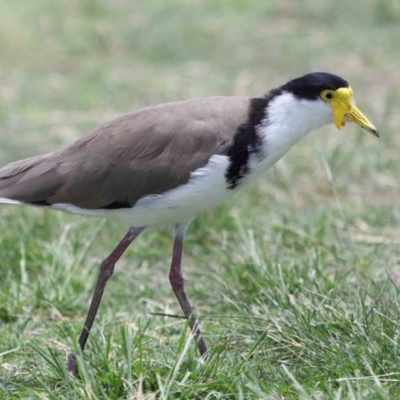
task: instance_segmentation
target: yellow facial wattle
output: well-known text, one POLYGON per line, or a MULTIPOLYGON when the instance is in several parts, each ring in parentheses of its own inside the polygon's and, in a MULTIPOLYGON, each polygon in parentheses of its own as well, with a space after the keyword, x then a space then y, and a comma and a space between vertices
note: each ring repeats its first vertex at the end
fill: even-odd
POLYGON ((353 94, 352 87, 340 88, 334 91, 330 90, 323 91, 321 94, 321 98, 325 101, 330 103, 331 105, 334 123, 337 128, 340 129, 345 125, 345 120, 353 122, 379 138, 379 134, 374 126, 362 113, 355 105, 352 98, 353 94))

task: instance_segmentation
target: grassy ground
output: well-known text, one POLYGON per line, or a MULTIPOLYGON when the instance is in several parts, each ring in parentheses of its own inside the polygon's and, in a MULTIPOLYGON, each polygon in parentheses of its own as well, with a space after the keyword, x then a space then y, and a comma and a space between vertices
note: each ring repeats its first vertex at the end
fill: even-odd
POLYGON ((399 316, 400 256, 399 157, 400 51, 400 5, 395 0, 352 2, 346 0, 268 1, 102 1, 0 0, 0 164, 64 146, 106 120, 129 110, 161 102, 219 94, 260 95, 276 85, 307 72, 321 70, 337 73, 350 80, 360 107, 382 132, 380 141, 351 125, 338 132, 331 126, 309 136, 259 182, 211 212, 198 217, 190 229, 185 246, 184 268, 188 294, 200 317, 212 357, 205 363, 200 360, 183 320, 153 316, 152 312, 181 314, 167 280, 172 241, 168 233, 151 232, 138 239, 124 257, 109 284, 85 355, 79 357, 82 380, 72 379, 65 370, 66 355, 76 343, 91 296, 99 263, 123 235, 124 226, 56 213, 2 206, 0 210, 0 391, 2 399, 376 399, 400 399, 399 316))

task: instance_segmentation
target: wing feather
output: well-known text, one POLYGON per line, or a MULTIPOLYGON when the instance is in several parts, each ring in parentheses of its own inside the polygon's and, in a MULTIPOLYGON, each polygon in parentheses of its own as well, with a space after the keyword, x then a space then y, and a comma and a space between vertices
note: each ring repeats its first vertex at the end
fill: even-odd
POLYGON ((131 207, 143 196, 163 193, 185 183, 189 180, 191 172, 206 165, 213 154, 226 154, 233 140, 237 127, 246 120, 249 100, 235 97, 215 97, 167 104, 143 109, 120 117, 96 129, 65 149, 57 152, 35 157, 10 164, 0 169, 0 197, 32 204, 43 204, 66 203, 89 209, 125 207, 131 207))

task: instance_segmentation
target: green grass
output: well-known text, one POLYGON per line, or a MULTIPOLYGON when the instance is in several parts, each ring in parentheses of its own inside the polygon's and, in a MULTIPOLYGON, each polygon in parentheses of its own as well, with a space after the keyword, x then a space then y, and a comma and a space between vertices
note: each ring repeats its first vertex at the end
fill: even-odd
POLYGON ((99 265, 121 238, 126 228, 118 224, 40 210, 2 206, 0 212, 0 399, 400 399, 399 316, 400 255, 399 158, 400 51, 400 6, 395 0, 352 2, 346 0, 268 1, 100 1, 0 0, 0 164, 66 146, 94 127, 126 111, 161 102, 212 95, 259 95, 289 79, 314 70, 334 72, 350 80, 359 106, 383 134, 380 141, 351 125, 340 131, 328 126, 300 143, 261 180, 217 208, 197 218, 188 232, 183 263, 188 296, 200 317, 211 355, 207 363, 200 360, 184 320, 151 315, 156 312, 181 315, 167 279, 173 240, 168 232, 151 232, 139 237, 122 259, 109 283, 86 351, 77 357, 83 374, 79 381, 66 372, 65 361, 69 350, 77 348, 77 340, 90 300, 99 265))

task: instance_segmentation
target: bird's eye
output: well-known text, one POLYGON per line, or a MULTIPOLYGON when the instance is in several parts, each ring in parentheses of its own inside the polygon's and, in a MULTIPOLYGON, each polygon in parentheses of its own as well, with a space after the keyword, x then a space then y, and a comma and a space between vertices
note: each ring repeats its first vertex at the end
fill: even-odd
POLYGON ((331 90, 323 90, 325 91, 321 92, 321 99, 326 102, 331 102, 335 97, 335 92, 331 90))

